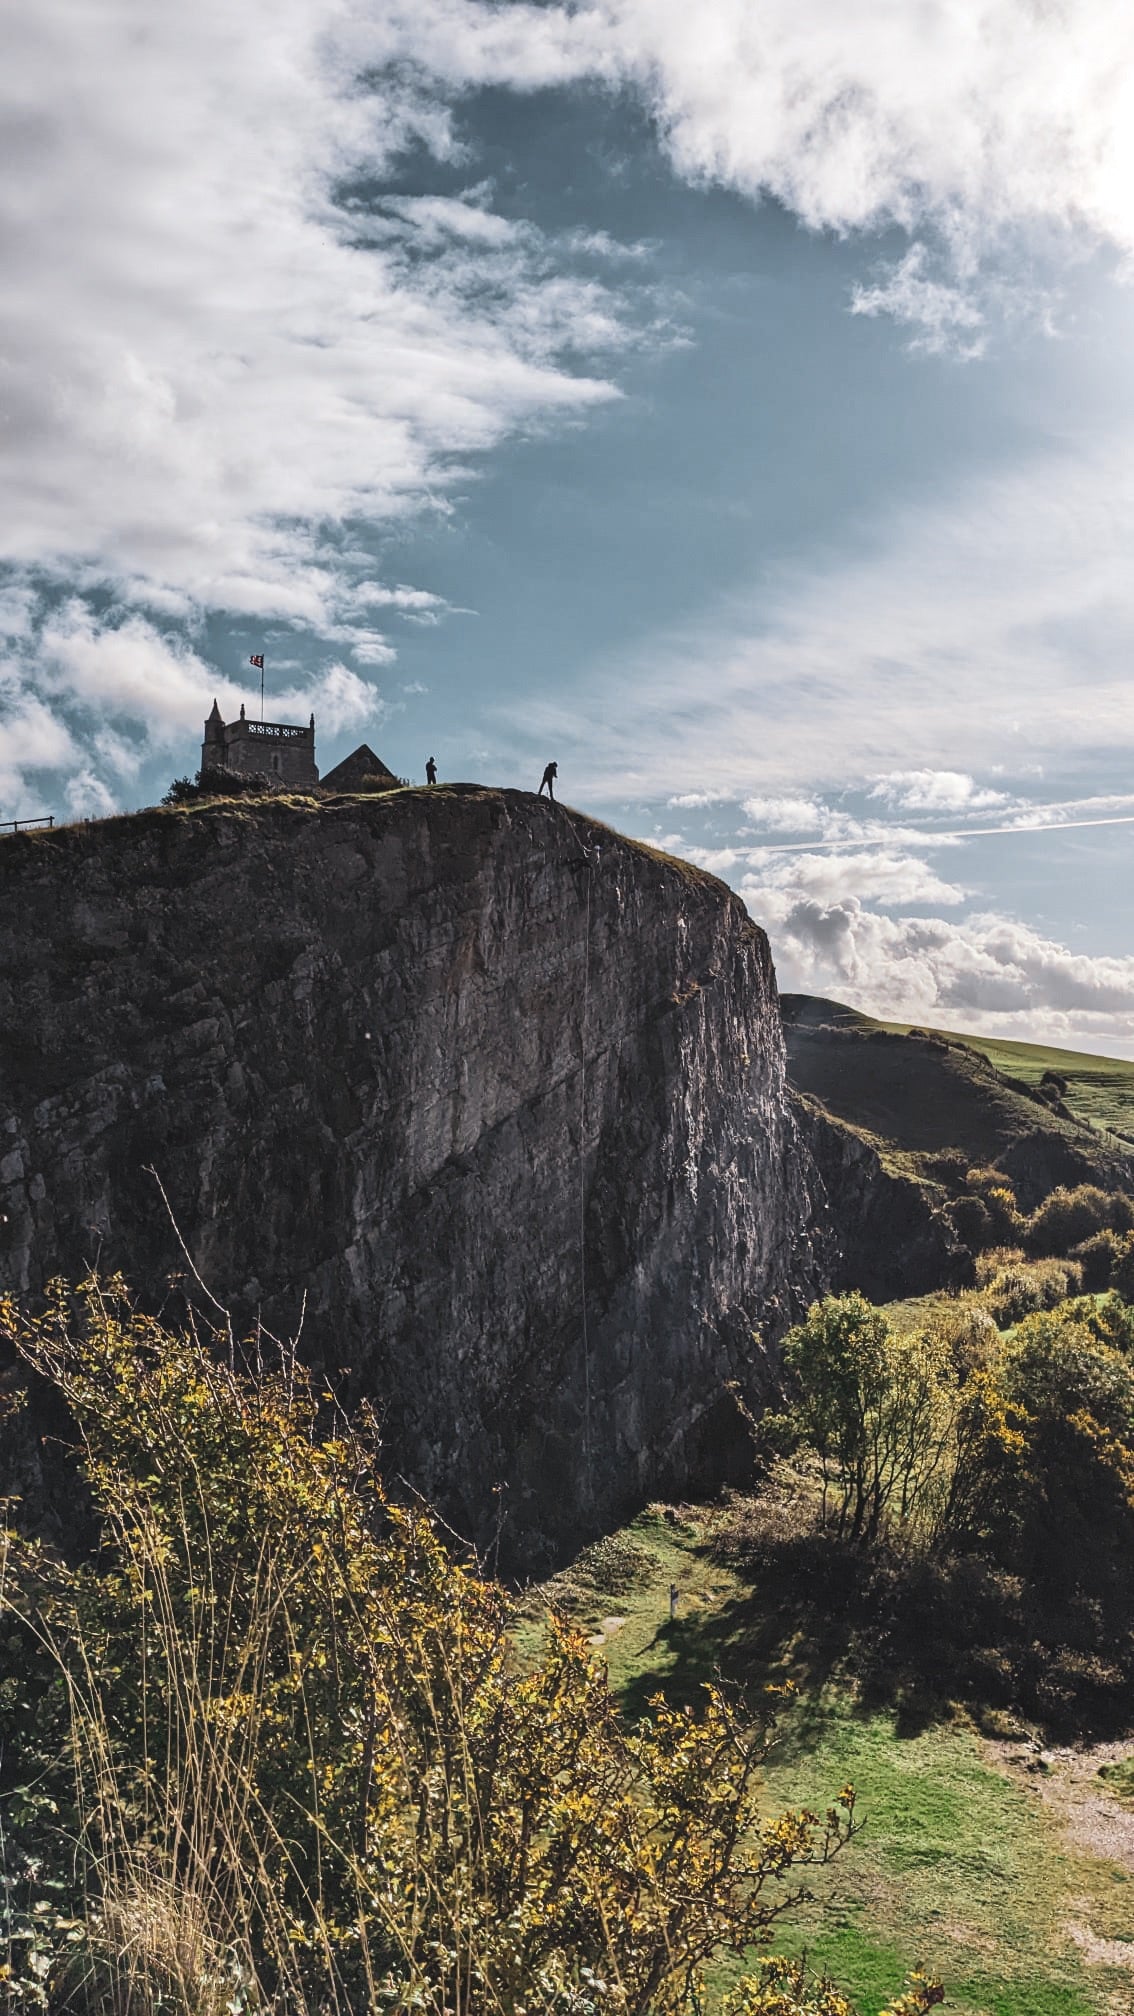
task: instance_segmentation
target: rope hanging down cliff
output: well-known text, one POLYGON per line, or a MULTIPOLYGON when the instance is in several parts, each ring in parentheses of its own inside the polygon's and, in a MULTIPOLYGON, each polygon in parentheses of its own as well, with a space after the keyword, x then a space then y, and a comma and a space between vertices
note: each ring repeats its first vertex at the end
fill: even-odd
POLYGON ((586 1249, 586 1147, 587 1039, 589 1016, 589 985, 592 881, 594 869, 600 863, 601 847, 585 845, 565 809, 551 797, 548 805, 558 813, 570 832, 586 870, 583 1007, 580 1031, 580 1089, 578 1162, 579 1172, 579 1255, 581 1322, 584 1378, 583 1459, 584 1487, 589 1498, 593 1492, 591 1417, 591 1370, 587 1300, 586 1249))
POLYGON ((584 1425, 583 1448, 585 1481, 588 1495, 592 1493, 590 1356, 587 1308, 586 1254, 586 1052, 589 996, 591 889, 591 863, 588 857, 587 866, 583 1009, 580 1048, 579 1195, 579 1237, 582 1332, 584 1364, 584 1425))

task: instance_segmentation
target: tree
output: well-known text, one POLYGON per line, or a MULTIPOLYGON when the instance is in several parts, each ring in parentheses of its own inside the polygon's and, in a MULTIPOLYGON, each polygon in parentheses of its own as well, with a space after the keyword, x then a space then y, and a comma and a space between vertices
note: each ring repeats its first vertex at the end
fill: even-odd
POLYGON ((789 1333, 784 1349, 785 1361, 795 1380, 796 1396, 788 1417, 797 1435, 818 1453, 823 1477, 822 1523, 833 1521, 837 1534, 853 1541, 873 1541, 889 1521, 902 1529, 929 1516, 931 1504, 947 1498, 960 1398, 950 1339, 941 1326, 927 1326, 913 1334, 894 1337, 884 1317, 858 1293, 829 1298, 813 1306, 805 1322, 789 1333))

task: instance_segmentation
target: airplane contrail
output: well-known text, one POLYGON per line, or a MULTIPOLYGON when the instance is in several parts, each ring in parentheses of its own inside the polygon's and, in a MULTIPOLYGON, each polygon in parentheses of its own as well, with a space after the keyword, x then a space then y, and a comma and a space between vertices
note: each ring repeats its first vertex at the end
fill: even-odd
POLYGON ((1134 814, 1089 819, 1060 821, 1042 825, 1006 825, 954 830, 901 828, 898 834, 879 834, 843 839, 822 839, 784 843, 759 843, 753 851, 772 854, 890 845, 914 844, 913 833, 928 840, 960 841, 976 837, 1062 832, 1082 828, 1134 824, 1134 814))

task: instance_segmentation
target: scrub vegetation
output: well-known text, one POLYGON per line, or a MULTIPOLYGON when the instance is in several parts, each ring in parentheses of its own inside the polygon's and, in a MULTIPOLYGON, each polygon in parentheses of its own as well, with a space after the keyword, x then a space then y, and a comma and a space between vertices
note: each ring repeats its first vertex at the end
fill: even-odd
MULTIPOLYGON (((348 1419, 287 1349, 246 1360, 233 1337, 172 1330, 138 1314, 119 1283, 57 1292, 42 1317, 0 1309, 17 1360, 65 1406, 91 1544, 74 1560, 7 1525, 0 1574, 0 1956, 8 2007, 88 2016, 314 2016, 314 2011, 673 2016, 919 2016, 942 2003, 962 2016, 1110 2016, 1134 1986, 1134 1845, 1112 1858, 1069 1843, 1035 1787, 1060 1769, 1058 1745, 1102 1738, 1092 1794, 1104 1812, 1128 1813, 1134 1762, 1125 1749, 1134 1676, 1134 1307, 1113 1290, 1046 1301, 1058 1262, 1017 1249, 990 1258, 976 1290, 880 1310, 855 1293, 826 1299, 787 1338, 776 1406, 753 1418, 753 1487, 712 1507, 655 1507, 541 1586, 509 1594, 442 1536, 424 1508, 386 1496, 373 1422, 348 1419), (1008 1308, 1014 1272, 1037 1284, 1038 1306, 1008 1308)), ((1075 1202, 1040 1221, 1062 1240, 1083 1229, 1075 1202)))
MULTIPOLYGON (((88 1284, 75 1299, 60 1290, 38 1320, 4 1304, 3 1325, 22 1362, 68 1406, 98 1544, 77 1564, 7 1528, 0 1577, 0 1768, 4 1777, 2 1963, 9 2006, 119 2016, 336 2011, 664 2012, 700 2007, 703 1972, 724 1949, 744 1958, 730 1997, 737 2016, 841 2016, 847 2004, 794 1960, 759 1957, 776 1927, 857 1833, 854 1786, 842 1779, 816 1807, 773 1808, 759 1790, 775 1696, 750 1700, 710 1679, 692 1704, 657 1691, 624 1718, 584 1632, 550 1611, 534 1658, 517 1657, 505 1591, 447 1550, 424 1509, 391 1504, 378 1480, 373 1423, 345 1421, 291 1354, 240 1372, 233 1339, 174 1332, 136 1313, 119 1284, 88 1284)), ((917 1974, 893 2010, 915 2016, 940 2000, 936 1986, 917 1974)), ((626 1573, 626 1553, 585 1567, 626 1573)))

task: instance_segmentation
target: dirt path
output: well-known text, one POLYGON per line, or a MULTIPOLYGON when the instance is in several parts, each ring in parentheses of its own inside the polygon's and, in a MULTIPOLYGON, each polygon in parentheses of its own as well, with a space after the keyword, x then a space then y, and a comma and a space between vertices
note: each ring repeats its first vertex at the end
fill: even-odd
MULTIPOLYGON (((1019 1742, 985 1741, 984 1750, 996 1767, 1039 1800, 1058 1819, 1070 1846, 1082 1857, 1118 1868, 1134 1879, 1134 1807, 1113 1796, 1097 1775, 1102 1766, 1122 1761, 1132 1753, 1129 1738, 1125 1742, 1070 1748, 1041 1749, 1019 1742)), ((1121 1936, 1111 1937, 1095 1923, 1099 1906, 1098 1896, 1071 1896, 1064 1930, 1090 1964, 1134 1974, 1134 1896, 1127 1911, 1107 1910, 1108 1930, 1121 1936)), ((1126 2016, 1130 2006, 1125 1989, 1109 2005, 1126 2016)))
POLYGON ((985 1748, 992 1761, 1017 1783, 1038 1796, 1062 1822, 1071 1843, 1084 1854, 1115 1863, 1134 1876, 1134 1807, 1112 1796, 1098 1776, 1101 1766, 1122 1761, 1131 1754, 1131 1740, 1074 1748, 1039 1749, 1017 1741, 986 1741, 985 1748))

